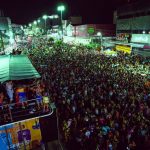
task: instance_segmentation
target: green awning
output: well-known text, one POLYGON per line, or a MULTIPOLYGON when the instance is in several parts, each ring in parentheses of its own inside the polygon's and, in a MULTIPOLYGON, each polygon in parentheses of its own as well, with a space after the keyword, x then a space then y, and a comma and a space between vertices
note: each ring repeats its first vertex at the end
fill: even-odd
POLYGON ((25 79, 40 78, 40 75, 39 74, 33 66, 31 62, 27 56, 25 55, 1 55, 0 58, 0 82, 3 82, 9 80, 21 80, 25 79))

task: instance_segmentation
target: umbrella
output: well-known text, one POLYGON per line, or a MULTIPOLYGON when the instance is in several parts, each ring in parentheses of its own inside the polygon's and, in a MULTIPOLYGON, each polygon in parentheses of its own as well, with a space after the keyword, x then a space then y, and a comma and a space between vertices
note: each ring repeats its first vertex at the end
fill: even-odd
POLYGON ((40 78, 40 75, 39 74, 33 66, 31 62, 27 56, 25 55, 1 55, 0 58, 0 82, 4 82, 8 80, 21 80, 25 79, 40 78))

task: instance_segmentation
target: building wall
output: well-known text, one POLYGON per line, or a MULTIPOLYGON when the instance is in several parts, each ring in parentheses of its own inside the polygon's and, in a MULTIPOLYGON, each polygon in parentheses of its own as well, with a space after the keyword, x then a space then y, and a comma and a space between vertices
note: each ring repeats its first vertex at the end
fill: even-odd
POLYGON ((147 32, 147 34, 150 30, 150 16, 139 16, 141 17, 136 17, 125 19, 118 19, 117 21, 116 30, 117 28, 117 33, 123 33, 121 32, 128 33, 143 33, 143 31, 147 32))
POLYGON ((79 37, 86 37, 90 35, 88 34, 87 30, 88 26, 87 25, 80 25, 80 26, 76 26, 76 29, 75 29, 75 27, 74 27, 74 32, 73 33, 74 36, 76 34, 76 36, 79 36, 79 37), (76 31, 75 30, 76 30, 76 31), (76 33, 75 33, 76 32, 76 33))
POLYGON ((117 35, 119 33, 139 34, 146 33, 148 34, 150 31, 150 1, 148 0, 143 0, 139 1, 135 2, 137 3, 133 3, 126 5, 125 5, 117 9, 117 18, 116 27, 116 31, 117 35))
POLYGON ((72 33, 73 31, 72 35, 75 36, 75 35, 81 37, 86 37, 94 35, 97 35, 98 32, 101 32, 102 34, 102 36, 115 36, 115 25, 111 24, 87 24, 85 25, 81 25, 72 27, 72 33), (94 32, 91 34, 89 34, 89 30, 92 29, 94 32))
POLYGON ((118 8, 117 11, 118 16, 121 17, 121 16, 134 15, 134 16, 137 15, 143 15, 145 12, 145 14, 149 13, 150 9, 150 1, 148 0, 139 0, 141 1, 137 1, 134 3, 130 3, 126 5, 122 5, 124 6, 118 8))

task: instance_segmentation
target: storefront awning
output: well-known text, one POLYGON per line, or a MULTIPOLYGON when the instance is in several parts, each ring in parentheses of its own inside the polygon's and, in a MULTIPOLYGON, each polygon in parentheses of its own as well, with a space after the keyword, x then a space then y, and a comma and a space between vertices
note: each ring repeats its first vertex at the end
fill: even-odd
POLYGON ((8 80, 21 80, 25 79, 40 78, 40 75, 39 74, 33 66, 31 62, 27 56, 23 55, 4 55, 0 56, 0 82, 4 82, 8 80))

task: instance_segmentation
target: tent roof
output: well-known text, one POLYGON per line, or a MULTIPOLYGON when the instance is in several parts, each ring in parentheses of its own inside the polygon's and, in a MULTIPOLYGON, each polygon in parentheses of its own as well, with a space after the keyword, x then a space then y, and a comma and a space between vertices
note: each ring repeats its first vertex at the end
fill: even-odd
POLYGON ((40 78, 40 75, 39 74, 33 66, 31 62, 27 56, 23 55, 1 55, 0 58, 0 82, 3 82, 9 80, 21 80, 25 79, 40 78))

